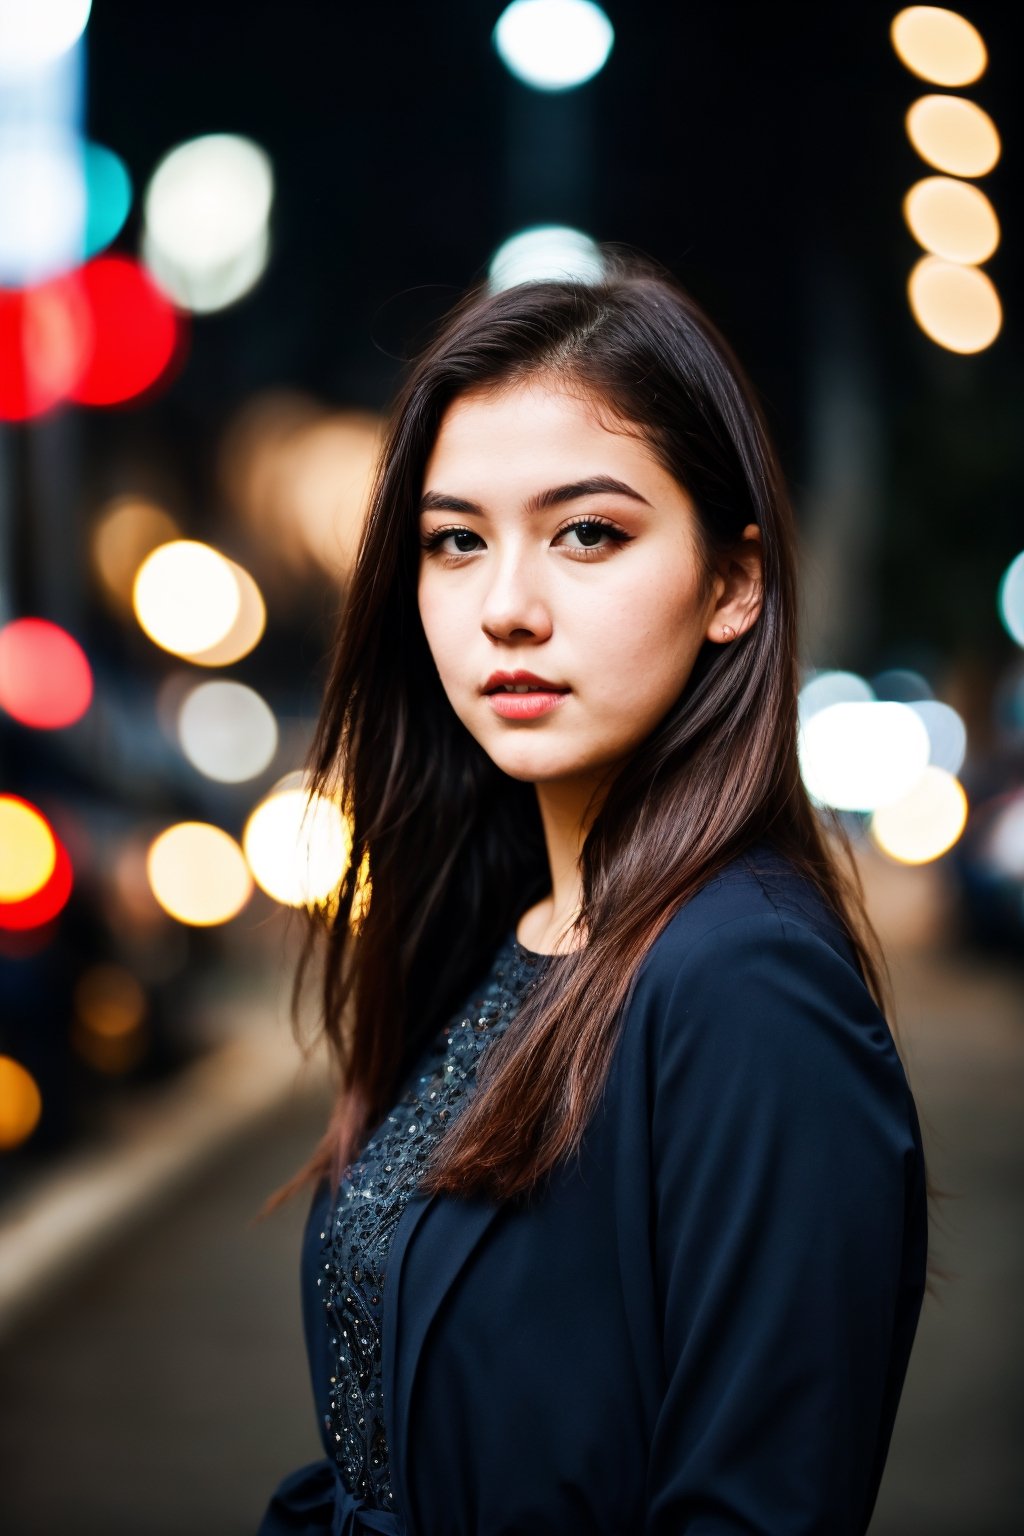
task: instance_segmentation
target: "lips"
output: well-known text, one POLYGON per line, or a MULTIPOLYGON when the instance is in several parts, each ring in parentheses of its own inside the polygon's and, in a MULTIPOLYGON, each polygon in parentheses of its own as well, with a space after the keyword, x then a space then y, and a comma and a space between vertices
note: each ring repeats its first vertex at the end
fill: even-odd
POLYGON ((524 685, 528 685, 530 691, 542 692, 565 693, 571 691, 566 687, 525 670, 519 669, 511 672, 497 671, 492 674, 483 688, 484 694, 522 689, 524 685))

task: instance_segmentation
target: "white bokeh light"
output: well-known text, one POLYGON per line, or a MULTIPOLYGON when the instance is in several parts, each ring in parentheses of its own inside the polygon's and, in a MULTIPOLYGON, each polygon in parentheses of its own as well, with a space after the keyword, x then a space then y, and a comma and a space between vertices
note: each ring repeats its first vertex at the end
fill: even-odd
POLYGON ((213 680, 194 687, 182 703, 178 716, 178 735, 184 755, 201 772, 217 782, 238 783, 257 776, 269 765, 277 748, 278 730, 273 712, 261 696, 248 686, 231 681, 213 680))
POLYGON ((133 586, 133 604, 139 624, 153 642, 174 654, 186 656, 193 652, 202 652, 222 640, 237 619, 241 601, 239 587, 231 563, 210 546, 194 540, 175 540, 154 549, 139 566, 133 586))
POLYGON ((923 721, 909 706, 893 702, 858 701, 834 703, 817 712, 799 726, 798 742, 801 772, 807 790, 818 802, 841 810, 870 811, 900 798, 911 790, 929 763, 930 739, 923 721))
POLYGON ((503 12, 494 28, 493 41, 501 59, 512 74, 524 83, 543 91, 560 91, 578 86, 593 78, 605 64, 614 41, 614 29, 606 14, 593 0, 514 0, 503 12))
POLYGON ((145 196, 142 256, 157 282, 182 306, 205 313, 227 306, 250 290, 266 267, 269 250, 269 218, 274 192, 273 170, 268 156, 255 142, 238 135, 212 134, 181 144, 162 159, 151 179, 145 196))
POLYGON ((966 726, 961 716, 951 707, 937 700, 923 699, 910 702, 908 706, 921 718, 928 732, 930 743, 930 764, 943 769, 951 775, 958 774, 966 756, 967 740, 966 726))
POLYGON ((823 670, 810 675, 800 689, 798 700, 799 721, 804 724, 815 714, 836 703, 867 702, 874 700, 875 694, 870 685, 860 675, 847 671, 823 670))
POLYGON ((351 832, 338 804, 332 798, 310 796, 300 773, 287 775, 252 812, 244 830, 242 842, 247 862, 257 883, 266 893, 283 904, 299 907, 326 900, 341 882, 351 854, 351 832))
POLYGON ((7 74, 35 71, 55 60, 75 45, 87 25, 91 9, 91 0, 0 0, 0 74, 7 74))
POLYGON ((1001 578, 998 594, 998 608, 1001 619, 1008 633, 1018 645, 1024 647, 1024 550, 1011 563, 1001 578))
POLYGON ((492 258, 489 270, 489 285, 492 291, 499 291, 524 282, 544 280, 592 282, 600 280, 603 273, 603 263, 599 249, 593 240, 583 232, 568 226, 545 225, 528 228, 512 236, 501 245, 492 258))

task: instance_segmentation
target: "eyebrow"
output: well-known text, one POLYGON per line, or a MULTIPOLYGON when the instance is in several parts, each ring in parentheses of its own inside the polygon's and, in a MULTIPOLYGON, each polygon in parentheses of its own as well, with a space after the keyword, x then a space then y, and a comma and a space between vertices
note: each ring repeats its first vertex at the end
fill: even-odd
MULTIPOLYGON (((599 494, 620 494, 648 506, 652 505, 640 493, 625 483, 606 475, 597 475, 537 493, 526 502, 524 510, 530 514, 581 498, 599 494)), ((450 511, 468 515, 484 515, 484 508, 475 502, 436 491, 427 491, 422 498, 419 511, 450 511)))

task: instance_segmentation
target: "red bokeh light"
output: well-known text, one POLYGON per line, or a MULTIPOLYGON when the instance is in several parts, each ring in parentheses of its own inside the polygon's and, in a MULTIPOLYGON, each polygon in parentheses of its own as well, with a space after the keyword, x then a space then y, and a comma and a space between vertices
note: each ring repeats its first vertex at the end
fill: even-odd
POLYGON ((90 665, 80 645, 61 627, 43 619, 25 618, 10 622, 0 630, 0 706, 21 723, 35 728, 52 729, 72 725, 85 713, 92 699, 93 681, 90 665))
POLYGON ((73 886, 73 871, 69 853, 54 832, 56 855, 54 868, 43 886, 30 896, 19 901, 7 902, 0 900, 0 929, 11 931, 24 931, 40 927, 57 916, 67 903, 73 886))
POLYGON ((83 377, 93 351, 93 320, 90 305, 75 273, 23 290, 0 290, 0 420, 20 421, 44 414, 72 392, 83 377))
POLYGON ((156 383, 180 350, 184 337, 181 316, 139 263, 123 256, 105 256, 88 264, 77 273, 92 316, 93 348, 86 368, 69 393, 76 402, 92 405, 109 405, 132 398, 156 383))
POLYGON ((105 256, 50 282, 21 290, 0 290, 0 420, 26 420, 43 414, 65 399, 97 407, 126 401, 149 389, 184 355, 186 335, 184 318, 139 263, 125 256, 105 256))

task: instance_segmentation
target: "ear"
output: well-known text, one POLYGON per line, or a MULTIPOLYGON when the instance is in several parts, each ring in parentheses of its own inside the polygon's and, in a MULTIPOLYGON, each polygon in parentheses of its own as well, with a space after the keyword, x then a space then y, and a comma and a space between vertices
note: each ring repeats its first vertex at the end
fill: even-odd
POLYGON ((763 573, 761 531, 757 524, 751 522, 744 529, 739 542, 725 555, 719 558, 714 586, 714 604, 706 633, 708 639, 716 643, 729 643, 738 638, 752 626, 760 613, 763 588, 763 573))

